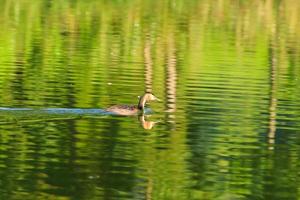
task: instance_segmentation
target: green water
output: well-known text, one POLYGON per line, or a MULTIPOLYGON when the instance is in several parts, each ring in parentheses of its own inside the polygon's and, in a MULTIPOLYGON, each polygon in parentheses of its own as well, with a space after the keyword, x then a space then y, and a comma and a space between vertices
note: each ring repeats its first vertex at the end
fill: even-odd
POLYGON ((0 115, 0 199, 58 199, 91 200, 95 199, 216 200, 265 199, 269 200, 300 199, 300 2, 292 0, 254 0, 250 1, 218 0, 99 0, 45 0, 41 1, 17 0, 0 0, 0 115), (114 104, 136 104, 144 91, 151 91, 163 101, 149 104, 153 111, 152 115, 127 117, 88 113, 74 114, 73 109, 103 109, 114 104), (72 109, 64 114, 41 112, 41 109, 65 108, 72 109), (34 110, 18 111, 9 108, 20 109, 29 108, 34 110))

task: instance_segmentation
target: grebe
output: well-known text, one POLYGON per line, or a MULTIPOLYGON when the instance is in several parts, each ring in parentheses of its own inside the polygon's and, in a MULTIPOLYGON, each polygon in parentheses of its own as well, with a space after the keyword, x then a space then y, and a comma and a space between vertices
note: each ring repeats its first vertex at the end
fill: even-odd
POLYGON ((144 112, 144 109, 146 102, 151 101, 155 101, 153 100, 161 101, 151 93, 146 92, 142 97, 140 97, 138 104, 139 105, 115 105, 110 107, 105 110, 107 111, 115 114, 122 115, 135 115, 141 112, 144 112))

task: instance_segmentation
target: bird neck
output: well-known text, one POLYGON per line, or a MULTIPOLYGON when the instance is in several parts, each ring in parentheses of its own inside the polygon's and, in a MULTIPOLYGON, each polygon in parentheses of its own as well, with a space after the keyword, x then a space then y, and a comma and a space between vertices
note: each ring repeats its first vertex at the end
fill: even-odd
POLYGON ((146 101, 145 95, 141 97, 138 104, 138 108, 139 110, 143 110, 145 105, 146 101))

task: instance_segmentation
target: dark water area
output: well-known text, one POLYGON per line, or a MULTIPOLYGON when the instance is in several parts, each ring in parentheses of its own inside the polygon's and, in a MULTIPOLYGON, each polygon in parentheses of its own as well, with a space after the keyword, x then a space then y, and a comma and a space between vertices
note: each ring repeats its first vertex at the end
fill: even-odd
POLYGON ((146 0, 119 0, 35 1, 0 0, 0 199, 148 199, 178 199, 182 200, 201 199, 225 200, 258 199, 300 199, 300 2, 289 0, 243 1, 221 0, 164 0, 160 1, 146 0), (130 116, 118 116, 105 112, 105 108, 115 104, 136 104, 145 91, 152 92, 163 101, 148 104, 152 111, 144 115, 130 116))

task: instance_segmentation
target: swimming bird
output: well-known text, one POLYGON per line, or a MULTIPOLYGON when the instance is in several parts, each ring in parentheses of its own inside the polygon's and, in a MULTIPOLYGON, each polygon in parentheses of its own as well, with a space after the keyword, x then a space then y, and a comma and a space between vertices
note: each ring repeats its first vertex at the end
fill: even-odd
POLYGON ((122 115, 134 115, 138 114, 142 112, 143 114, 146 102, 151 101, 156 101, 154 100, 161 101, 151 93, 146 92, 142 97, 141 96, 137 105, 115 105, 110 107, 105 110, 107 111, 115 114, 122 115))

